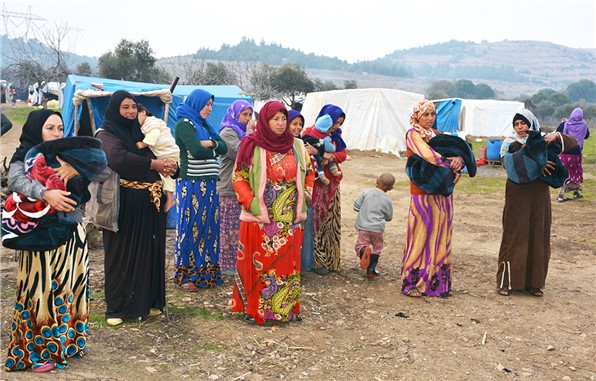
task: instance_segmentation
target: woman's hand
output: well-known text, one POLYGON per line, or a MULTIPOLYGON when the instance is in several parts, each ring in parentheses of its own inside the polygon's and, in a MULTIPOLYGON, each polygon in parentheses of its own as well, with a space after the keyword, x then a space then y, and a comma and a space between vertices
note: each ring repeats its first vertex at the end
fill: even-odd
POLYGON ((548 133, 548 134, 544 136, 544 140, 549 144, 555 141, 559 138, 559 132, 558 134, 555 130, 554 132, 548 133))
POLYGON ((177 168, 177 163, 170 159, 152 159, 150 169, 154 170, 161 174, 161 175, 165 177, 172 176, 176 172, 177 168))
POLYGON ((247 133, 251 133, 255 131, 256 129, 256 123, 253 119, 249 120, 246 127, 246 131, 247 133))
POLYGON ((212 140, 200 140, 201 147, 202 146, 206 148, 211 148, 215 147, 215 142, 212 140))
POLYGON ((318 152, 318 150, 314 147, 308 143, 306 143, 305 146, 305 148, 308 154, 311 155, 316 155, 318 152))
POLYGON ((459 172, 457 172, 455 173, 454 184, 457 184, 461 178, 461 173, 459 172))
POLYGON ((75 168, 73 167, 68 163, 62 160, 57 156, 56 158, 59 163, 60 163, 60 167, 56 168, 54 168, 54 171, 58 176, 64 183, 66 185, 68 181, 69 180, 74 177, 79 175, 79 174, 75 168))
POLYGON ((542 174, 543 176, 547 176, 551 175, 555 168, 555 163, 551 161, 547 161, 546 165, 545 166, 542 170, 542 174))
POLYGON ((447 159, 450 163, 450 167, 453 171, 457 172, 461 171, 464 165, 464 161, 462 157, 458 156, 456 157, 448 157, 447 159))
POLYGON ((52 206, 55 209, 61 212, 70 212, 75 211, 76 201, 68 197, 71 193, 71 192, 55 189, 50 189, 43 192, 42 199, 52 206))

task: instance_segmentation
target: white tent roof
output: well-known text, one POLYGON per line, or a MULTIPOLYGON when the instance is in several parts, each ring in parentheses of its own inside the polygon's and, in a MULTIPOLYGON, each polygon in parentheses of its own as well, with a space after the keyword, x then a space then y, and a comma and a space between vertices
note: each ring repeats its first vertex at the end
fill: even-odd
POLYGON ((424 98, 423 94, 414 93, 392 89, 370 88, 372 89, 353 89, 308 93, 301 112, 306 121, 306 126, 312 126, 322 107, 326 104, 333 104, 343 109, 347 117, 342 127, 342 136, 346 143, 348 148, 363 150, 376 150, 397 155, 406 150, 405 141, 405 133, 410 128, 409 118, 416 103, 424 98))

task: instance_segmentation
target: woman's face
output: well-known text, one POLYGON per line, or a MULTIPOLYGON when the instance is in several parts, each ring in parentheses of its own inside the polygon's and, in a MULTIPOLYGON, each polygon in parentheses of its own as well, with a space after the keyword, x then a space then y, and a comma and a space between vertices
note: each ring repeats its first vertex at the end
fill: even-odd
POLYGON ((303 128, 303 125, 302 118, 298 117, 294 117, 296 118, 292 119, 289 125, 289 131, 294 137, 298 137, 303 128))
POLYGON ((213 99, 210 99, 207 103, 205 107, 201 110, 199 114, 203 119, 207 119, 207 118, 211 112, 213 107, 213 99))
POLYGON ((248 121, 252 118, 253 110, 250 108, 248 108, 244 110, 238 115, 238 121, 242 123, 248 123, 248 121))
POLYGON ((268 122, 269 126, 274 133, 279 136, 283 135, 284 134, 287 127, 287 118, 286 114, 281 111, 278 111, 268 122))
POLYGON ((41 134, 43 141, 48 141, 63 138, 64 134, 64 128, 62 119, 56 114, 52 114, 45 122, 42 128, 41 134))
POLYGON ((518 136, 523 137, 527 136, 527 131, 529 130, 529 126, 523 121, 519 119, 515 121, 513 125, 514 129, 518 136))
POLYGON ((336 130, 340 128, 343 123, 345 119, 343 116, 340 116, 334 124, 329 129, 327 133, 328 134, 329 134, 336 131, 336 130))
POLYGON ((436 117, 436 111, 433 109, 429 109, 422 114, 420 115, 419 120, 418 122, 421 127, 425 129, 431 129, 435 121, 436 117))
POLYGON ((138 115, 136 103, 134 100, 129 98, 126 98, 121 102, 120 107, 120 115, 125 118, 131 120, 137 118, 137 113, 138 115))

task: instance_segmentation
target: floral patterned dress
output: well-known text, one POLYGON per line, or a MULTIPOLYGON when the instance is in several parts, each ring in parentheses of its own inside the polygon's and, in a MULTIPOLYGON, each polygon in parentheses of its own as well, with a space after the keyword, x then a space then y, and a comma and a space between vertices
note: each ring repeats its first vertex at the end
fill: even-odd
MULTIPOLYGON (((262 223, 241 221, 240 225, 237 267, 232 298, 232 312, 242 312, 254 318, 257 323, 262 324, 265 320, 282 321, 291 320, 294 314, 300 314, 300 296, 301 286, 300 275, 301 251, 303 232, 301 225, 295 222, 298 193, 296 181, 297 163, 294 153, 291 151, 286 154, 266 152, 267 180, 263 197, 271 223, 262 223)), ((249 170, 236 170, 233 181, 238 194, 240 203, 245 206, 249 205, 254 196, 249 186, 249 170)), ((305 181, 305 192, 311 194, 314 175, 309 172, 305 181)))

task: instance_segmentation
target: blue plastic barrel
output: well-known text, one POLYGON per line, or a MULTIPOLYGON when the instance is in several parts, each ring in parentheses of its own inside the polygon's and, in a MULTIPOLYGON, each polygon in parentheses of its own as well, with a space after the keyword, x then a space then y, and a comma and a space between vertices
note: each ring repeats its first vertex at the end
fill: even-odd
POLYGON ((501 139, 497 138, 492 138, 488 140, 488 142, 486 152, 486 156, 487 160, 492 161, 500 160, 500 151, 502 142, 501 139))

